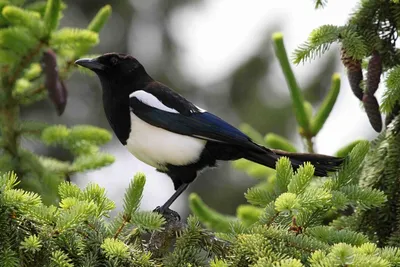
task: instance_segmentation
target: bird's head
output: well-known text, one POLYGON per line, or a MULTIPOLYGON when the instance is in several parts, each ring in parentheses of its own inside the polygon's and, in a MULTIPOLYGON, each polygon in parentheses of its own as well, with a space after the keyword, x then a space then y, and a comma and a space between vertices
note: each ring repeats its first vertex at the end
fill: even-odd
POLYGON ((121 81, 128 82, 133 82, 142 80, 148 76, 144 68, 137 59, 131 56, 126 54, 114 53, 108 53, 95 58, 85 58, 79 59, 74 63, 76 64, 89 69, 96 73, 102 81, 105 80, 116 82, 121 81))

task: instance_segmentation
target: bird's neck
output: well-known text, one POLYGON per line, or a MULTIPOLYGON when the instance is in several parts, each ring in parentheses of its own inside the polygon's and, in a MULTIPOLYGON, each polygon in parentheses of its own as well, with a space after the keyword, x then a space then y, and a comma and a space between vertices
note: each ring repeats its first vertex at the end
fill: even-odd
POLYGON ((105 84, 102 84, 103 88, 103 95, 102 95, 104 111, 107 119, 116 136, 124 146, 129 136, 130 128, 130 121, 129 96, 125 96, 124 94, 113 93, 113 90, 107 90, 111 88, 104 88, 105 84))

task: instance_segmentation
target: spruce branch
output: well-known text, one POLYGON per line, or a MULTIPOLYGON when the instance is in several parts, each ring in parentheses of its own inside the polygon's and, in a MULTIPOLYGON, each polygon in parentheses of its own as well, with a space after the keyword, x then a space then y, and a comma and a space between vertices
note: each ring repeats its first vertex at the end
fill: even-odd
POLYGON ((293 144, 287 139, 283 137, 273 133, 268 133, 265 137, 265 142, 266 144, 269 148, 278 149, 290 152, 297 152, 297 150, 293 144))
POLYGON ((231 216, 223 215, 208 207, 200 198, 196 193, 192 193, 189 198, 189 204, 190 208, 195 215, 199 218, 199 220, 209 228, 219 232, 227 232, 230 230, 231 226, 235 219, 231 216))
POLYGON ((101 8, 89 24, 87 28, 88 30, 99 33, 102 28, 111 15, 112 9, 110 5, 105 5, 105 6, 101 8))
POLYGON ((36 46, 31 49, 22 59, 19 64, 16 68, 14 72, 9 77, 8 82, 10 89, 12 84, 19 78, 22 73, 23 70, 30 64, 31 64, 35 57, 39 56, 38 55, 46 44, 45 42, 39 41, 36 46))
POLYGON ((295 112, 296 118, 298 122, 300 127, 302 127, 305 132, 309 132, 309 122, 307 119, 307 115, 304 106, 304 99, 293 72, 291 68, 283 41, 283 35, 280 33, 275 33, 272 38, 274 42, 275 52, 280 64, 291 94, 293 102, 293 107, 295 112))
POLYGON ((314 59, 320 56, 330 49, 331 44, 337 41, 339 37, 340 33, 340 28, 336 26, 332 25, 325 25, 313 30, 310 35, 307 41, 303 44, 298 47, 294 52, 293 60, 295 64, 303 63, 308 60, 314 59))
POLYGON ((333 185, 332 189, 337 189, 349 184, 353 184, 357 182, 357 177, 358 179, 357 172, 361 169, 362 163, 369 150, 369 143, 366 141, 360 141, 352 150, 349 154, 343 165, 341 170, 333 175, 333 185))
POLYGON ((325 7, 328 1, 326 0, 316 0, 314 1, 315 3, 315 9, 321 8, 325 7))
POLYGON ((13 6, 7 6, 2 9, 2 14, 4 18, 14 25, 19 26, 25 26, 34 33, 35 37, 39 39, 43 38, 44 29, 44 25, 40 18, 40 14, 36 12, 32 11, 25 10, 21 8, 13 6))
POLYGON ((311 123, 311 132, 313 136, 317 135, 318 133, 322 128, 334 106, 336 102, 340 89, 340 77, 338 73, 332 75, 332 81, 330 90, 328 94, 323 101, 320 108, 319 109, 316 114, 311 123))
POLYGON ((44 22, 47 28, 48 33, 50 36, 50 33, 57 29, 59 22, 60 13, 61 9, 61 0, 48 0, 46 6, 44 17, 44 22))
MULTIPOLYGON (((139 207, 140 202, 141 200, 146 179, 145 175, 142 173, 137 173, 134 177, 129 186, 125 194, 124 198, 124 202, 122 218, 122 222, 120 222, 118 227, 115 232, 114 239, 118 237, 126 225, 130 222, 132 217, 135 213, 139 207)), ((118 224, 118 221, 114 222, 118 224)))
POLYGON ((400 101, 400 67, 396 67, 389 71, 389 72, 385 82, 387 88, 383 95, 383 97, 380 109, 385 113, 388 114, 395 108, 396 103, 400 101))
POLYGON ((356 146, 361 142, 366 142, 366 140, 356 140, 354 141, 353 141, 341 148, 335 153, 335 156, 344 158, 345 157, 353 150, 355 146, 356 146))
POLYGON ((258 223, 260 218, 263 213, 263 209, 256 207, 252 205, 240 205, 237 209, 237 215, 238 219, 242 222, 245 227, 248 227, 256 223, 258 223))

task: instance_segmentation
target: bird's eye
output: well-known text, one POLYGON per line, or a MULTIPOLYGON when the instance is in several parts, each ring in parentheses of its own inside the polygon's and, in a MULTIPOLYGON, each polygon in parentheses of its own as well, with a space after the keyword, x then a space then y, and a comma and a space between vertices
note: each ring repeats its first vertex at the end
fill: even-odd
POLYGON ((112 57, 110 60, 110 61, 112 65, 116 65, 117 64, 119 60, 115 57, 112 57))

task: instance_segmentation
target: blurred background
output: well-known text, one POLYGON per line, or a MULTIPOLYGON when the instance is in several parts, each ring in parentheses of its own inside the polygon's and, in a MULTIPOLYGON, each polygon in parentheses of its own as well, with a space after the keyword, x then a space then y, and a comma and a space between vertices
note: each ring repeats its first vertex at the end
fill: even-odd
MULTIPOLYGON (((287 86, 273 51, 271 37, 273 32, 280 31, 284 33, 287 51, 291 55, 295 48, 305 41, 313 29, 324 24, 343 25, 358 2, 354 0, 331 0, 324 9, 315 10, 313 0, 284 1, 256 0, 241 1, 237 0, 117 0, 113 1, 93 0, 66 0, 67 7, 61 26, 76 27, 85 27, 100 7, 109 3, 113 9, 112 17, 100 34, 100 44, 92 53, 118 52, 132 54, 143 64, 151 76, 181 93, 199 106, 221 117, 236 126, 245 121, 263 134, 273 132, 291 139, 303 151, 305 146, 299 137, 287 86)), ((357 98, 352 95, 340 59, 339 47, 333 46, 329 52, 316 61, 293 67, 307 100, 317 109, 330 86, 331 75, 335 72, 341 73, 342 85, 338 100, 329 119, 315 140, 317 153, 332 154, 347 143, 360 138, 373 139, 375 135, 357 98)), ((174 192, 172 183, 169 178, 135 159, 115 138, 102 149, 116 156, 116 162, 107 168, 72 177, 72 181, 83 187, 90 182, 95 182, 106 188, 109 196, 121 209, 124 192, 135 172, 141 171, 148 175, 141 209, 151 210, 160 205, 174 192)), ((54 111, 52 104, 47 101, 42 102, 23 110, 22 115, 27 119, 37 119, 56 124, 63 123, 68 125, 91 124, 111 130, 104 115, 98 79, 76 72, 67 82, 69 97, 65 113, 59 118, 54 111)), ((206 171, 194 182, 186 193, 172 207, 184 216, 188 214, 187 197, 190 192, 196 191, 208 205, 220 212, 234 214, 237 205, 245 202, 244 193, 255 181, 241 172, 234 170, 229 163, 221 162, 219 168, 206 171)), ((68 159, 68 154, 57 148, 45 149, 31 141, 25 141, 26 145, 43 154, 68 159)))

